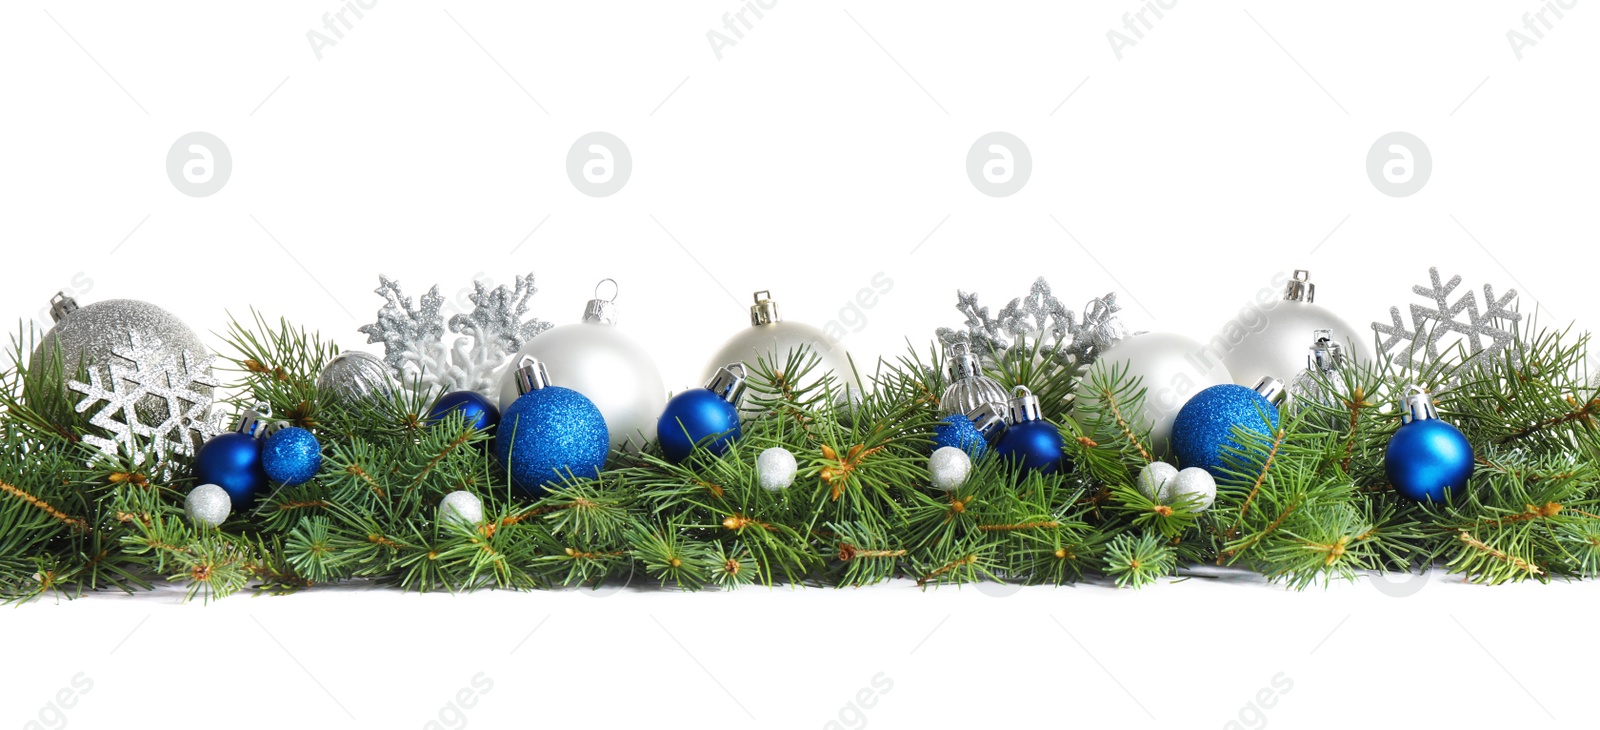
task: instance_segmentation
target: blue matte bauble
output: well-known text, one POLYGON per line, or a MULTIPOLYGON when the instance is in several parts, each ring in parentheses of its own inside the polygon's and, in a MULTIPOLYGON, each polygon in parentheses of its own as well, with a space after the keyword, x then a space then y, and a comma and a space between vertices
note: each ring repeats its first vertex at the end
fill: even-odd
POLYGON ((933 450, 948 446, 957 448, 967 452, 970 457, 975 460, 981 457, 987 452, 988 444, 983 435, 966 415, 952 414, 941 419, 941 423, 935 426, 933 450))
POLYGON ((277 431, 268 437, 262 445, 262 465, 268 477, 273 481, 286 486, 294 486, 305 483, 315 477, 321 468, 322 456, 320 443, 310 431, 299 427, 288 427, 277 431))
POLYGON ((1473 448, 1461 431, 1451 424, 1437 419, 1423 419, 1402 425, 1388 443, 1385 455, 1386 476, 1399 494, 1415 501, 1443 502, 1464 489, 1475 468, 1473 448))
POLYGON ((595 478, 603 468, 610 449, 609 433, 603 415, 591 400, 576 391, 558 386, 546 386, 528 392, 517 398, 501 417, 494 443, 495 454, 515 485, 530 497, 547 495, 549 485, 558 484, 569 477, 595 478))
POLYGON ((268 484, 268 477, 262 466, 262 441, 244 433, 230 432, 218 435, 204 443, 196 453, 194 465, 197 484, 215 484, 227 492, 235 512, 249 508, 268 484))
POLYGON ((742 434, 738 408, 709 389, 696 388, 680 393, 669 400, 657 426, 658 439, 668 460, 675 464, 688 458, 697 445, 715 456, 721 456, 742 434))
POLYGON ((428 418, 429 422, 436 422, 443 419, 452 413, 459 413, 464 416, 469 427, 492 434, 493 430, 500 420, 499 409, 482 395, 472 391, 459 391, 442 395, 429 411, 428 418))
POLYGON ((1239 426, 1270 437, 1279 425, 1278 408, 1265 397, 1248 387, 1232 384, 1224 384, 1205 388, 1188 401, 1179 412, 1174 422, 1172 436, 1173 451, 1182 467, 1202 467, 1215 478, 1225 477, 1224 448, 1241 450, 1245 447, 1233 439, 1233 427, 1239 426))
POLYGON ((1064 444, 1058 428, 1046 420, 1035 420, 1010 425, 996 444, 996 452, 1001 458, 1017 462, 1025 469, 1049 475, 1057 471, 1065 457, 1064 444))

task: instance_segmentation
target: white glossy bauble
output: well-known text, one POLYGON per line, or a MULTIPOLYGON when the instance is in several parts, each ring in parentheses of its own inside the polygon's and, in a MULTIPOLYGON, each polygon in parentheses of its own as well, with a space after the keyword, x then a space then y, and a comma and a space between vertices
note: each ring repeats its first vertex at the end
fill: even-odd
POLYGON ((1238 320, 1230 321, 1207 346, 1213 352, 1225 351, 1223 362, 1236 384, 1253 387, 1264 377, 1270 376, 1290 384, 1307 367, 1310 349, 1315 342, 1314 331, 1325 329, 1332 331, 1332 340, 1341 345, 1352 361, 1371 363, 1374 359, 1371 327, 1357 329, 1319 303, 1282 300, 1273 308, 1257 315, 1265 319, 1264 324, 1258 320, 1253 328, 1238 320))
MULTIPOLYGON (((757 372, 757 362, 765 361, 774 371, 784 367, 792 353, 806 347, 820 359, 800 383, 802 387, 814 383, 831 371, 835 377, 835 389, 856 381, 848 353, 843 345, 831 341, 821 329, 800 322, 778 321, 766 324, 750 326, 738 332, 707 361, 700 380, 701 384, 709 380, 718 369, 731 363, 742 362, 752 383, 765 383, 757 372)), ((747 394, 745 400, 747 404, 751 397, 747 394)))
MULTIPOLYGON (((1156 332, 1132 336, 1121 340, 1105 350, 1093 368, 1109 373, 1123 369, 1129 382, 1137 377, 1146 393, 1139 413, 1127 414, 1136 430, 1148 431, 1151 444, 1157 455, 1169 454, 1172 426, 1178 412, 1192 396, 1211 386, 1232 383, 1233 379, 1221 359, 1198 342, 1182 335, 1156 332)), ((1078 405, 1073 416, 1081 425, 1087 425, 1086 407, 1097 403, 1098 399, 1088 386, 1090 379, 1086 376, 1078 391, 1078 405)))
MULTIPOLYGON (((606 421, 612 449, 634 451, 656 439, 656 425, 666 401, 666 389, 661 375, 649 352, 614 325, 596 322, 586 322, 556 327, 532 338, 511 361, 515 364, 525 356, 532 356, 544 364, 550 376, 550 384, 575 390, 593 402, 606 421)), ((513 367, 501 378, 500 405, 503 414, 519 396, 513 367)))

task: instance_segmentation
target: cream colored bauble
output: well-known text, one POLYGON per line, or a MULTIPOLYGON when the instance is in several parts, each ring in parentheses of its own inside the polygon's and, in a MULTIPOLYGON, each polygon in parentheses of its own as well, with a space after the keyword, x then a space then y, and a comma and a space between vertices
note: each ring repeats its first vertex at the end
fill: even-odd
MULTIPOLYGON (((512 358, 515 363, 529 355, 544 364, 550 375, 550 384, 575 390, 592 401, 605 419, 612 450, 635 451, 655 439, 657 423, 666 402, 666 389, 661 375, 649 352, 616 327, 616 306, 613 300, 589 300, 581 322, 556 327, 535 336, 512 358)), ((508 368, 501 382, 500 408, 503 414, 519 396, 514 368, 508 368)))
MULTIPOLYGON (((1092 369, 1108 374, 1115 371, 1125 371, 1128 382, 1138 377, 1145 392, 1142 408, 1136 413, 1126 414, 1135 429, 1148 431, 1151 444, 1158 455, 1168 455, 1173 424, 1179 410, 1192 396, 1210 386, 1233 383, 1231 375, 1218 357, 1199 342, 1178 334, 1154 332, 1134 335, 1118 341, 1103 352, 1092 369)), ((1074 418, 1082 425, 1088 426, 1087 409, 1098 405, 1099 399, 1089 386, 1092 375, 1085 377, 1078 390, 1074 418)))
MULTIPOLYGON (((700 381, 707 382, 721 368, 736 362, 744 364, 751 383, 763 387, 769 385, 760 375, 757 363, 764 360, 771 369, 778 370, 784 367, 793 353, 804 347, 820 359, 799 383, 801 387, 814 383, 831 371, 835 379, 835 389, 841 391, 856 380, 848 353, 842 344, 833 341, 820 329, 803 323, 783 321, 779 316, 776 302, 770 300, 768 291, 755 292, 755 303, 751 308, 751 326, 735 334, 708 360, 700 381)), ((742 410, 747 414, 754 410, 751 398, 747 396, 742 410)))
POLYGON ((1357 328, 1315 301, 1316 288, 1306 270, 1297 270, 1287 284, 1282 299, 1269 308, 1245 309, 1206 345, 1212 353, 1220 356, 1236 384, 1253 387, 1265 377, 1273 377, 1287 383, 1294 382, 1297 376, 1307 369, 1311 349, 1316 342, 1316 331, 1330 330, 1332 341, 1340 345, 1347 356, 1357 362, 1370 363, 1374 361, 1372 334, 1370 327, 1357 328))

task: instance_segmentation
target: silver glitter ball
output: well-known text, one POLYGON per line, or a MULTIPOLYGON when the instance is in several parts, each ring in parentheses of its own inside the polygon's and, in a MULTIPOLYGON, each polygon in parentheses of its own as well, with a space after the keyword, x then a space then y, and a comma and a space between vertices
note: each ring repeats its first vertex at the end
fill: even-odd
POLYGON ((456 491, 448 494, 442 499, 439 509, 439 518, 441 522, 456 522, 468 525, 477 525, 483 522, 484 512, 481 499, 476 495, 466 491, 456 491))
POLYGON ((197 524, 216 528, 228 519, 232 508, 230 496, 225 490, 214 484, 203 484, 194 488, 185 498, 185 511, 190 520, 197 524))
POLYGON ((1197 498, 1196 506, 1199 511, 1206 511, 1214 502, 1218 490, 1213 476, 1201 467, 1189 467, 1178 472, 1168 484, 1172 500, 1192 495, 1197 498))
POLYGON ((794 481, 798 467, 797 460, 792 453, 782 447, 773 447, 762 451, 757 458, 757 469, 760 486, 769 491, 780 491, 790 486, 794 481))
MULTIPOLYGON (((163 359, 169 358, 176 363, 184 363, 186 352, 197 361, 209 355, 210 351, 192 329, 172 314, 152 304, 135 300, 107 300, 78 307, 68 299, 66 309, 57 309, 59 318, 54 327, 43 336, 33 354, 32 361, 35 368, 47 364, 58 348, 69 380, 79 367, 97 370, 101 381, 108 383, 112 380, 111 366, 118 361, 112 350, 130 346, 129 332, 136 333, 146 347, 151 348, 163 359)), ((159 423, 169 416, 169 403, 161 397, 151 395, 139 400, 136 410, 142 423, 159 423)), ((213 396, 212 387, 200 385, 194 389, 207 397, 213 396)), ((209 367, 204 374, 211 375, 209 367)))
POLYGON ((371 403, 392 397, 395 390, 394 380, 388 365, 375 355, 361 351, 347 351, 330 360, 317 377, 316 388, 321 398, 332 401, 363 401, 371 403))
POLYGON ((951 446, 946 446, 935 450, 929 459, 928 466, 932 487, 944 491, 952 491, 963 485, 969 477, 972 467, 971 457, 965 450, 951 446))
POLYGON ((1141 493, 1148 498, 1163 503, 1169 501, 1173 494, 1173 484, 1179 473, 1177 468, 1164 462, 1153 461, 1143 467, 1140 472, 1136 481, 1136 486, 1141 493))

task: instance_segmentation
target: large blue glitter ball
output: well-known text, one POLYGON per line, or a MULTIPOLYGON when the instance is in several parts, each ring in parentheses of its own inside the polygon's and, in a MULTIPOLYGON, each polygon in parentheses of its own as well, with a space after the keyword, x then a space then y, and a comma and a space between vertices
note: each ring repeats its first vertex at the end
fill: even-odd
POLYGON ((500 420, 499 409, 482 395, 472 391, 460 391, 446 394, 440 397, 429 411, 428 418, 429 422, 436 422, 443 419, 452 413, 458 413, 464 416, 469 427, 491 433, 500 420))
POLYGON ((495 453, 501 465, 508 470, 512 482, 528 496, 539 497, 548 493, 547 487, 569 478, 595 478, 603 468, 610 449, 609 433, 604 418, 592 401, 576 391, 558 386, 546 386, 526 393, 517 398, 502 416, 494 442, 495 453))
POLYGON ((668 460, 676 464, 688 458, 698 444, 712 455, 719 456, 726 452, 730 444, 742 435, 738 409, 709 389, 696 388, 680 393, 669 400, 657 425, 658 439, 668 460))
POLYGON ((1201 467, 1219 479, 1225 475, 1224 448, 1245 449, 1233 437, 1233 428, 1237 426, 1269 436, 1275 432, 1279 423, 1278 409, 1269 400, 1251 388, 1233 384, 1225 384, 1205 388, 1188 401, 1179 412, 1174 422, 1172 440, 1173 451, 1182 467, 1201 467))
POLYGON ((1385 453, 1386 476, 1399 494, 1416 501, 1442 502, 1464 489, 1475 468, 1473 448, 1464 435, 1453 425, 1437 419, 1424 419, 1401 426, 1390 440, 1385 453))
POLYGON ((231 432, 221 434, 205 442, 196 453, 194 465, 197 484, 215 484, 227 492, 235 512, 249 508, 268 484, 268 477, 262 466, 262 442, 258 439, 242 433, 231 432))
POLYGON ((310 431, 299 427, 286 427, 268 437, 262 445, 262 466, 268 477, 275 482, 287 486, 295 486, 309 481, 316 476, 321 467, 322 461, 321 444, 310 431))
POLYGON ((933 450, 948 446, 957 448, 967 452, 972 459, 976 460, 987 452, 988 444, 983 435, 966 415, 952 414, 942 419, 941 423, 935 426, 933 450))
POLYGON ((1044 419, 1019 423, 1009 426, 996 444, 996 452, 1001 458, 1018 462, 1025 469, 1048 475, 1055 473, 1063 462, 1065 456, 1063 440, 1057 427, 1044 419))

